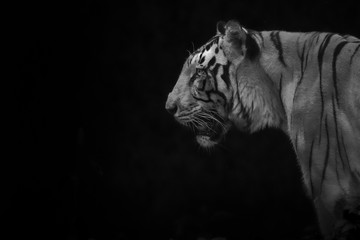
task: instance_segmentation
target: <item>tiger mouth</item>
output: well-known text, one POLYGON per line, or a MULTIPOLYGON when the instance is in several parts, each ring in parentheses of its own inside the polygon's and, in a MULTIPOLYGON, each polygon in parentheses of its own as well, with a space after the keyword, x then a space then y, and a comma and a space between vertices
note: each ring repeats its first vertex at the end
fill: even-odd
POLYGON ((209 140, 216 142, 220 140, 224 132, 224 128, 221 124, 216 122, 211 122, 213 123, 207 123, 208 127, 200 128, 196 128, 195 131, 196 136, 201 136, 209 138, 209 140))
POLYGON ((222 138, 226 133, 229 127, 229 125, 222 121, 217 120, 217 121, 213 120, 206 123, 206 127, 200 127, 195 129, 196 140, 200 146, 207 148, 213 147, 214 146, 220 142, 222 138))
POLYGON ((176 118, 178 122, 185 126, 192 129, 195 134, 197 142, 203 147, 211 147, 217 144, 222 138, 228 130, 230 126, 229 122, 224 120, 219 114, 213 112, 212 114, 204 112, 198 112, 194 114, 181 115, 176 118))

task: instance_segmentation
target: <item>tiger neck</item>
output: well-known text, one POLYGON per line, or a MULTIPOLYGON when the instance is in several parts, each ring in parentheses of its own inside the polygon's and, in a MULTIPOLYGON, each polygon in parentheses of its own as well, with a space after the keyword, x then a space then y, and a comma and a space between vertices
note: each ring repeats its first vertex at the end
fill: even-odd
POLYGON ((261 50, 261 54, 259 60, 260 64, 273 83, 278 93, 282 107, 286 116, 286 121, 279 127, 291 136, 291 118, 294 108, 293 103, 296 90, 300 77, 300 71, 299 66, 297 66, 298 59, 293 58, 297 56, 296 51, 296 40, 301 33, 294 33, 279 31, 268 31, 266 32, 258 32, 262 36, 256 39, 261 50))

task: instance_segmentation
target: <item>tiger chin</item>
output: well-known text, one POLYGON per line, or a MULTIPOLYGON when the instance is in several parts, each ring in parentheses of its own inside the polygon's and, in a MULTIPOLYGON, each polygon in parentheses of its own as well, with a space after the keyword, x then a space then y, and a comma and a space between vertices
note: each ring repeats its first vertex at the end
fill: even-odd
POLYGON ((206 148, 212 147, 219 143, 230 127, 234 126, 242 131, 255 132, 267 127, 281 128, 290 138, 298 160, 307 192, 314 204, 321 232, 324 239, 345 239, 355 232, 359 235, 360 227, 360 90, 360 40, 354 36, 320 32, 298 33, 279 31, 256 31, 245 28, 235 21, 218 22, 216 35, 189 56, 185 62, 173 90, 169 93, 165 108, 182 124, 194 130, 198 144, 206 148))

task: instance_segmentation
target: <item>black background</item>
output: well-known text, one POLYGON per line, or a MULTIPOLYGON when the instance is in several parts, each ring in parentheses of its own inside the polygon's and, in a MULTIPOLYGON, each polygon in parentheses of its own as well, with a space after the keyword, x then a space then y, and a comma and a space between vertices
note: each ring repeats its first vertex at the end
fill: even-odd
POLYGON ((11 234, 6 238, 65 239, 194 239, 199 236, 208 237, 225 236, 229 239, 299 239, 310 231, 316 231, 316 222, 312 207, 303 190, 299 169, 289 139, 279 130, 270 129, 251 135, 232 130, 222 144, 209 152, 198 147, 191 132, 177 124, 164 108, 166 98, 176 81, 188 52, 199 47, 215 34, 216 21, 236 19, 246 27, 256 30, 325 31, 360 36, 360 11, 355 1, 209 1, 132 1, 17 2, 5 9, 9 14, 5 23, 11 31, 3 37, 11 41, 4 47, 11 52, 5 60, 15 66, 10 79, 11 87, 3 90, 12 95, 7 100, 11 112, 3 117, 10 122, 3 127, 10 132, 8 154, 2 158, 2 197, 1 217, 4 221, 2 235, 11 234))

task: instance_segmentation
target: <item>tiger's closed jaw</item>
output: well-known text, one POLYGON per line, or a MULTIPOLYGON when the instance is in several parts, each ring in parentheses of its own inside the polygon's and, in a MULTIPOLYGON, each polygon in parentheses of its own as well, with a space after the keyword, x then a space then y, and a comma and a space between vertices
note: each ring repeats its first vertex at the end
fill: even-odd
POLYGON ((196 139, 200 146, 205 148, 209 148, 214 146, 221 141, 222 138, 226 133, 230 127, 230 122, 226 121, 222 118, 220 116, 215 110, 209 112, 208 110, 200 110, 194 113, 190 114, 178 114, 178 112, 170 111, 174 116, 175 120, 182 125, 188 128, 193 130, 196 136, 196 139))
POLYGON ((221 123, 218 122, 208 123, 209 127, 208 128, 198 129, 195 130, 196 135, 196 139, 200 146, 207 148, 213 147, 214 146, 219 143, 228 130, 229 126, 229 124, 221 123))

